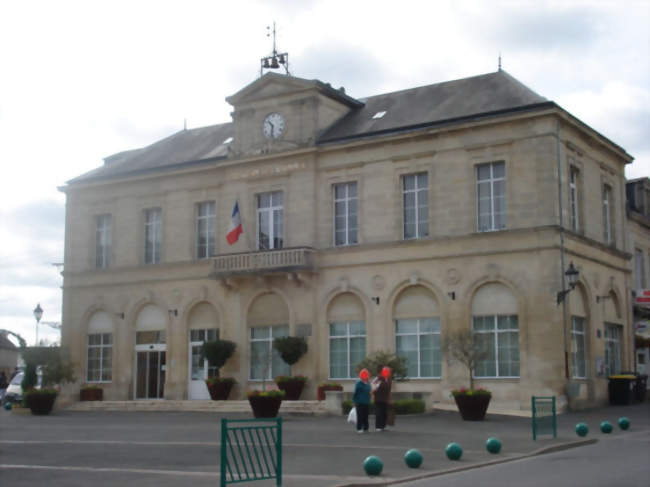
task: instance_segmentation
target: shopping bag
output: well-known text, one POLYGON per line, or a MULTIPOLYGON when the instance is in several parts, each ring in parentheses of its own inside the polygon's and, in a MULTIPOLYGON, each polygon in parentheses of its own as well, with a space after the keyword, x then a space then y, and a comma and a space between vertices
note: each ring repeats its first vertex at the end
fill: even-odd
POLYGON ((352 423, 356 424, 357 420, 357 416, 356 409, 354 406, 350 411, 348 415, 347 421, 351 423, 352 423))

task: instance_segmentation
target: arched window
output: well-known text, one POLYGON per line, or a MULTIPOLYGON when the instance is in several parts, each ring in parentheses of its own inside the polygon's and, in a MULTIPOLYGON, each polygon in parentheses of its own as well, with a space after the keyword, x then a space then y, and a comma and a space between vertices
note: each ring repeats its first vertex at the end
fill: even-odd
POLYGON ((344 379, 356 377, 355 366, 366 357, 366 331, 365 316, 363 305, 357 296, 351 293, 343 293, 334 298, 330 304, 328 311, 329 335, 329 378, 344 379))
POLYGON ((441 328, 438 305, 432 293, 422 286, 411 286, 402 291, 396 300, 394 310, 396 347, 396 354, 407 359, 408 377, 413 378, 439 378, 441 374, 441 353, 440 332, 441 328))
POLYGON ((86 382, 111 382, 112 378, 112 356, 113 334, 113 323, 110 315, 104 311, 97 311, 91 317, 88 324, 88 340, 87 357, 86 382))
POLYGON ((249 361, 249 380, 270 380, 277 376, 290 374, 290 366, 283 361, 276 349, 273 348, 273 339, 289 335, 289 310, 285 302, 278 294, 268 293, 257 297, 250 307, 248 314, 248 323, 250 336, 249 361))
POLYGON ((507 287, 498 283, 489 283, 480 287, 474 296, 472 303, 472 326, 475 343, 484 351, 484 357, 477 365, 474 372, 476 377, 519 377, 519 370, 518 315, 516 299, 507 287))

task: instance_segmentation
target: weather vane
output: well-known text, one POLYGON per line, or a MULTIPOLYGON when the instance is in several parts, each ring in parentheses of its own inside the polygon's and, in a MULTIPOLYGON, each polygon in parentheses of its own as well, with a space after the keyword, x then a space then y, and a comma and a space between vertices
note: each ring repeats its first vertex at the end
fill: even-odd
POLYGON ((261 58, 260 73, 262 77, 264 69, 279 69, 281 64, 284 67, 286 74, 289 75, 289 61, 287 52, 282 53, 278 53, 276 47, 276 29, 275 22, 273 22, 273 28, 272 32, 270 26, 267 26, 267 37, 271 37, 271 32, 273 37, 273 48, 272 55, 261 58))

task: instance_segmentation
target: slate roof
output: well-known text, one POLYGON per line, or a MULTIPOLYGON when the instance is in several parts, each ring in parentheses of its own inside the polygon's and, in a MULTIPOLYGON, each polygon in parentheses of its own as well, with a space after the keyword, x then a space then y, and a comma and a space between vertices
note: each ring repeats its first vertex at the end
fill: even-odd
POLYGON ((16 351, 19 349, 10 341, 5 333, 0 333, 0 349, 6 349, 14 351, 16 351))
MULTIPOLYGON (((349 114, 335 124, 318 138, 317 145, 350 139, 388 134, 441 124, 505 113, 554 105, 503 71, 395 92, 357 100, 349 114), (372 119, 379 110, 387 112, 382 118, 372 119)), ((147 147, 118 153, 105 159, 104 165, 68 182, 76 183, 175 168, 180 165, 187 166, 210 163, 228 157, 228 146, 222 142, 235 134, 232 122, 200 128, 180 131, 147 147)), ((327 84, 313 80, 322 89, 332 89, 327 84)))

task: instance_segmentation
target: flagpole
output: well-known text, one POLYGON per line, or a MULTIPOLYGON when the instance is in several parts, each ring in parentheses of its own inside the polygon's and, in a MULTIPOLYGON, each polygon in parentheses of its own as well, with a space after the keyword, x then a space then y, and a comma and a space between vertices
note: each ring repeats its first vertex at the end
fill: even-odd
MULTIPOLYGON (((247 231, 247 226, 248 225, 244 224, 243 213, 240 206, 240 217, 242 220, 242 225, 244 229, 244 233, 247 243, 248 251, 252 251, 253 249, 250 238, 249 231, 247 231)), ((239 197, 239 193, 237 194, 236 203, 238 204, 240 198, 239 197)))

